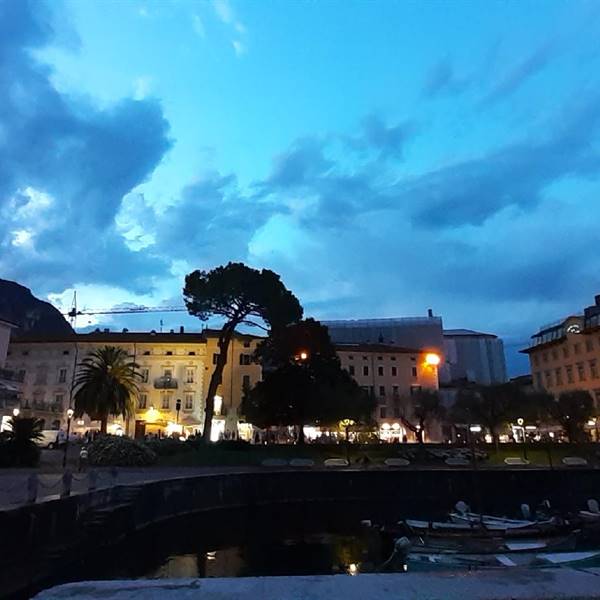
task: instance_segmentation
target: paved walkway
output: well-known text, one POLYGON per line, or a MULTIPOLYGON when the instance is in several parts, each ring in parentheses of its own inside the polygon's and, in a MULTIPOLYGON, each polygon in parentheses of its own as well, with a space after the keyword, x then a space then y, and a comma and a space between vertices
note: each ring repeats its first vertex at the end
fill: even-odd
POLYGON ((485 571, 390 574, 370 574, 353 577, 344 575, 332 576, 272 577, 182 579, 88 582, 72 583, 46 590, 35 596, 35 600, 81 600, 93 598, 109 598, 113 600, 176 600, 246 600, 250 599, 271 600, 363 600, 368 599, 393 600, 584 600, 600 598, 600 569, 577 569, 526 569, 485 571))

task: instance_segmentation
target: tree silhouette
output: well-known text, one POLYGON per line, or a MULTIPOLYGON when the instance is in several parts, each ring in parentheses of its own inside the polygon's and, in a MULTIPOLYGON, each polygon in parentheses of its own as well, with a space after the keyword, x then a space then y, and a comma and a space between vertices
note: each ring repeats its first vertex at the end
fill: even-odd
POLYGON ((302 318, 302 307, 297 299, 282 283, 279 276, 272 271, 264 269, 260 271, 250 268, 243 264, 230 262, 225 266, 221 266, 209 271, 196 270, 186 276, 183 293, 188 312, 204 321, 213 316, 223 317, 225 321, 220 331, 218 341, 219 352, 209 385, 205 405, 205 417, 203 435, 204 442, 209 443, 214 409, 214 398, 222 378, 222 374, 227 361, 228 348, 236 327, 242 324, 262 326, 251 318, 258 318, 274 331, 302 318))

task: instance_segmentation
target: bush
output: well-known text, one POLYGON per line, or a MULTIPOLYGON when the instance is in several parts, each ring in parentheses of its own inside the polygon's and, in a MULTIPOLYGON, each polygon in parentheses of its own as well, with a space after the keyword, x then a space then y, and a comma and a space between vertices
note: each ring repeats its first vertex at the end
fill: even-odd
POLYGON ((245 450, 249 448, 251 444, 247 441, 243 440, 220 440, 216 442, 213 445, 224 450, 245 450))
POLYGON ((88 458, 89 464, 97 466, 148 466, 154 464, 157 459, 156 453, 141 443, 127 437, 111 436, 104 436, 97 439, 88 446, 88 458))
POLYGON ((159 456, 170 456, 184 452, 192 451, 195 448, 191 442, 184 442, 171 438, 164 438, 159 440, 157 439, 144 442, 144 445, 150 449, 159 456))

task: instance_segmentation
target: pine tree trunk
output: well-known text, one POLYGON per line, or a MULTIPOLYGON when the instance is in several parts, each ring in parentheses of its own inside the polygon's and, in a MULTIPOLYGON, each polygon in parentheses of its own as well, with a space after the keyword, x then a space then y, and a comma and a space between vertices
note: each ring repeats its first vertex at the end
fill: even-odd
POLYGON ((205 417, 202 441, 206 445, 210 444, 211 438, 212 422, 214 414, 214 398, 222 379, 222 375, 227 361, 227 355, 230 342, 234 332, 236 323, 227 322, 222 328, 218 344, 219 352, 214 372, 212 374, 209 385, 205 405, 205 417))

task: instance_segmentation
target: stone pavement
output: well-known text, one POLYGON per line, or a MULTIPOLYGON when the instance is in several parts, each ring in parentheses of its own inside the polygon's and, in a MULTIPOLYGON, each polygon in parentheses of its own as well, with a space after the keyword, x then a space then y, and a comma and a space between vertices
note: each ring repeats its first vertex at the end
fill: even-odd
POLYGON ((67 584, 46 590, 35 596, 35 600, 81 600, 95 598, 109 598, 113 600, 191 599, 198 600, 322 600, 573 600, 584 600, 600 598, 600 569, 562 569, 510 569, 482 571, 391 574, 366 574, 353 577, 345 575, 331 576, 273 577, 185 579, 85 582, 67 584))

